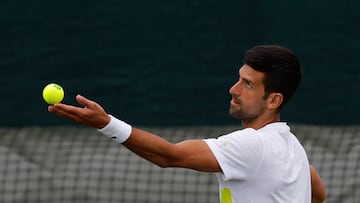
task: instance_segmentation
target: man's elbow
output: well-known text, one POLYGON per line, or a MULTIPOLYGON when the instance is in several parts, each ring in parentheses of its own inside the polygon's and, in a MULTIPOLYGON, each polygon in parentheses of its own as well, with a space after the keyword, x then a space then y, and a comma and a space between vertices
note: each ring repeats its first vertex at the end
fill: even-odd
POLYGON ((321 178, 314 167, 310 165, 311 182, 312 194, 312 203, 320 203, 325 201, 326 197, 327 196, 325 187, 321 179, 321 178))
POLYGON ((312 196, 312 203, 321 203, 325 201, 327 197, 327 195, 326 191, 324 187, 320 187, 319 189, 318 187, 316 191, 313 191, 312 196))
POLYGON ((312 202, 310 203, 323 203, 326 199, 326 193, 322 194, 324 195, 319 195, 315 197, 313 195, 312 199, 312 202))

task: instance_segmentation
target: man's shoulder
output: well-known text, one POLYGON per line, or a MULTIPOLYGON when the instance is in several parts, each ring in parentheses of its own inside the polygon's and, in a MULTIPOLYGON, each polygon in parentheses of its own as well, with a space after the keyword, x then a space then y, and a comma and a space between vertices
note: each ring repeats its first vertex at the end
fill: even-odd
POLYGON ((258 130, 256 130, 252 128, 243 128, 245 129, 241 129, 233 131, 221 136, 222 137, 232 137, 247 136, 254 135, 258 134, 258 130))

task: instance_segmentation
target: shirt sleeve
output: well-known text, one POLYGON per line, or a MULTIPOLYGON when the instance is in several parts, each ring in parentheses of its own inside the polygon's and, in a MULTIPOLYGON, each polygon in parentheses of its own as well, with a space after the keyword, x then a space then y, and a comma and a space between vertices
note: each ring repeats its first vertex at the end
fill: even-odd
POLYGON ((258 168, 262 161, 263 157, 263 143, 261 138, 255 130, 251 129, 244 129, 246 130, 237 131, 220 137, 216 139, 205 139, 205 141, 208 145, 212 152, 216 158, 223 172, 223 176, 224 180, 229 180, 233 179, 242 180, 246 181, 251 179, 255 175, 258 168))

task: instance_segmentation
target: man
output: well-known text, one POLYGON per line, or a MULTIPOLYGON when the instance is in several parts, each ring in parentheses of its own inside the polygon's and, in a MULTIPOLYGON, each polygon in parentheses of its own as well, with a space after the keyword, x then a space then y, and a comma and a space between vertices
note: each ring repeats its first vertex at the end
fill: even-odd
POLYGON ((244 129, 233 132, 215 139, 189 140, 173 144, 152 133, 135 128, 124 122, 110 115, 98 104, 79 95, 75 99, 84 107, 78 107, 62 104, 57 104, 49 106, 48 110, 58 115, 72 120, 76 122, 98 128, 100 132, 120 143, 138 155, 162 167, 183 167, 216 174, 219 184, 220 203, 227 203, 260 203, 264 202, 289 203, 314 203, 324 201, 326 194, 322 182, 315 169, 309 165, 306 154, 302 146, 290 130, 288 125, 280 120, 280 110, 294 94, 302 78, 302 69, 297 57, 288 49, 280 46, 272 45, 254 47, 246 52, 243 65, 239 71, 239 79, 229 90, 231 97, 229 114, 233 117, 240 120, 244 129))

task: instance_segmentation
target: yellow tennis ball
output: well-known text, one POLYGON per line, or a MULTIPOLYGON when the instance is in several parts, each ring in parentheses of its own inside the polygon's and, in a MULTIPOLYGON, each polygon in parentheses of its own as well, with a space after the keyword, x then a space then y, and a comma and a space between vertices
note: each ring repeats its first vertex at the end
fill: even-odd
POLYGON ((64 92, 63 88, 59 85, 54 83, 49 83, 51 84, 46 85, 44 89, 42 94, 43 98, 47 103, 52 105, 53 104, 58 103, 62 101, 64 97, 64 92))

